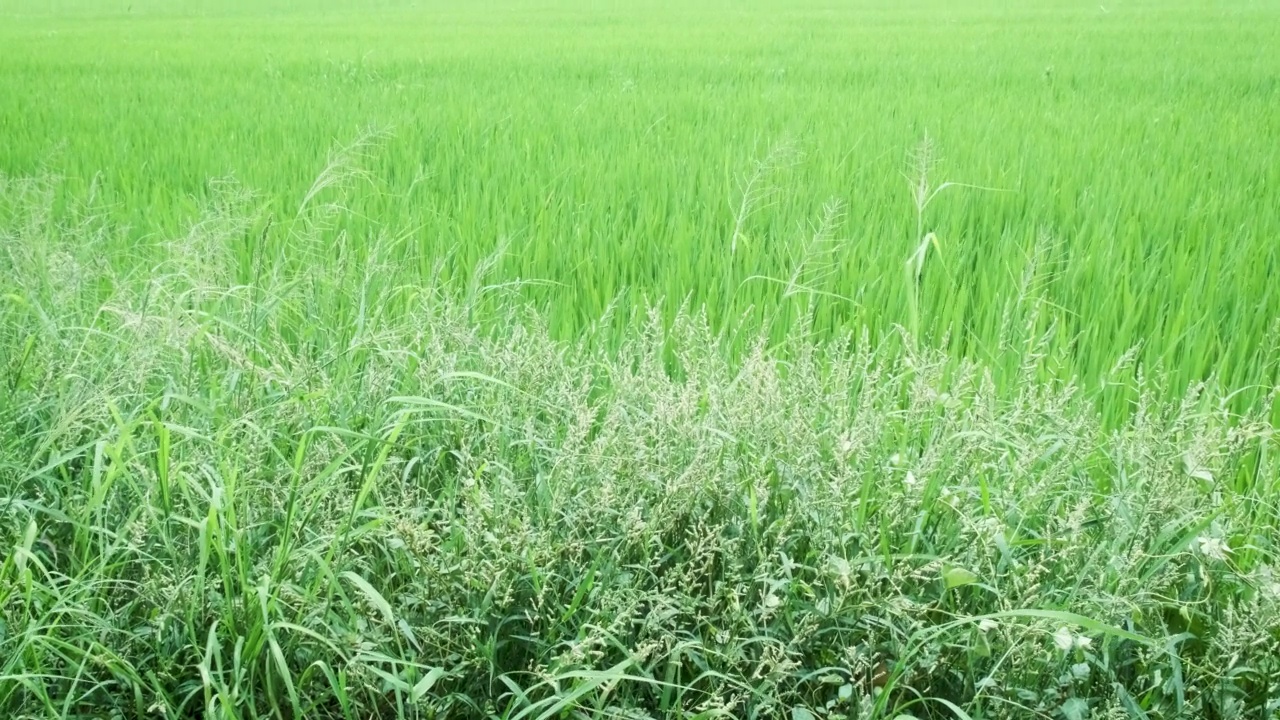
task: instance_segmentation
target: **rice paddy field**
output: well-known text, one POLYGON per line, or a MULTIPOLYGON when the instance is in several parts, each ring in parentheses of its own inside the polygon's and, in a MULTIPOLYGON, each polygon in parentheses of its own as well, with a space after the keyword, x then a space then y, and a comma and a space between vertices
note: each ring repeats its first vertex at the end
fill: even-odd
POLYGON ((868 0, 418 0, 0 0, 0 716, 16 718, 787 718, 791 720, 1269 718, 1280 713, 1280 458, 1280 5, 1270 1, 868 0))

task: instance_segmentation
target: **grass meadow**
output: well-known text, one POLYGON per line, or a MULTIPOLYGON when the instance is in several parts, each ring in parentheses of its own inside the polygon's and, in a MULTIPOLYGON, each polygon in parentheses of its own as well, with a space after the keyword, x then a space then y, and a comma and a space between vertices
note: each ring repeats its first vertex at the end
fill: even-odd
POLYGON ((787 718, 791 720, 1269 718, 1280 712, 1280 240, 1280 6, 1268 1, 676 0, 420 0, 0 0, 0 716, 18 718, 495 718, 787 718))

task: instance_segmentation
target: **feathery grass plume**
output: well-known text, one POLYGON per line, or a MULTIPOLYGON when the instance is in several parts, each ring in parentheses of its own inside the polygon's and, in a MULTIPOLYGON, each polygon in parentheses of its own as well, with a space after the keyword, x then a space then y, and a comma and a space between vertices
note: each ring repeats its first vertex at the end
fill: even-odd
POLYGON ((753 215, 766 209, 778 201, 780 190, 774 183, 775 175, 796 165, 800 160, 800 152, 792 140, 781 140, 771 145, 765 154, 753 162, 750 169, 738 182, 737 200, 729 202, 733 213, 733 229, 730 240, 730 254, 736 254, 739 243, 747 240, 746 225, 753 215))

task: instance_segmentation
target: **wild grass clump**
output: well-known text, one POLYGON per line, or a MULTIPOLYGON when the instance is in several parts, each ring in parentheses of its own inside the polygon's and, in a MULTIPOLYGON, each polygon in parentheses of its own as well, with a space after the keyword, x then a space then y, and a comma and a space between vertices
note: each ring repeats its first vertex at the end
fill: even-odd
POLYGON ((5 180, 0 312, 0 714, 9 717, 329 718, 420 717, 1098 718, 1265 717, 1280 708, 1280 517, 1274 428, 1264 415, 1233 415, 1223 394, 1198 388, 1169 404, 1159 377, 1116 373, 1136 402, 1124 426, 1107 431, 1092 399, 1071 383, 1041 378, 1030 361, 1015 392, 998 392, 985 367, 903 341, 893 353, 864 335, 795 344, 781 362, 762 338, 738 338, 748 352, 731 364, 702 315, 682 313, 668 330, 659 313, 611 350, 553 339, 542 314, 512 303, 506 324, 478 323, 474 310, 483 286, 417 282, 394 238, 354 237, 322 249, 303 213, 283 229, 302 258, 267 253, 253 195, 228 187, 187 233, 155 241, 128 259, 115 252, 122 231, 86 209, 55 212, 47 182, 5 180))

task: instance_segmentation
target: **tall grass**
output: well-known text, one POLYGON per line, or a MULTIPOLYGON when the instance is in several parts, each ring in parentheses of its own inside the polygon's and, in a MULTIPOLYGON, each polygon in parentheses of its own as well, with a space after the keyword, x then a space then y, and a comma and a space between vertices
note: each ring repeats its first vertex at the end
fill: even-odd
MULTIPOLYGON (((1242 412, 1276 382, 1277 249, 1280 167, 1273 91, 1280 26, 1274 5, 1254 2, 1070 3, 922 2, 903 5, 645 0, 638 3, 422 2, 292 3, 15 0, 2 8, 0 74, 8 91, 0 102, 0 169, 14 176, 61 173, 70 197, 83 197, 92 184, 114 219, 134 229, 111 254, 133 253, 158 231, 171 235, 189 224, 211 193, 207 178, 228 176, 271 193, 259 199, 281 217, 297 212, 330 148, 370 126, 391 130, 326 243, 387 233, 405 236, 395 263, 418 263, 416 282, 428 282, 446 254, 445 274, 459 279, 505 242, 491 282, 520 281, 519 294, 545 309, 553 336, 573 340, 611 308, 615 331, 644 324, 643 300, 657 302, 668 325, 687 300, 717 328, 766 329, 775 343, 801 328, 824 340, 868 327, 878 340, 904 325, 953 356, 989 362, 1004 385, 1003 324, 1034 262, 1030 285, 1044 301, 1036 329, 1065 360, 1056 375, 1094 388, 1125 353, 1170 379, 1169 400, 1203 379, 1238 390, 1242 412), (900 177, 926 133, 941 152, 934 179, 998 188, 1009 192, 948 191, 931 202, 922 222, 944 250, 914 282, 904 282, 902 266, 917 248, 915 199, 900 177), (830 233, 838 239, 804 294, 751 277, 788 278, 796 254, 831 199, 846 208, 830 233)), ((288 248, 276 225, 265 242, 288 248)))
POLYGON ((0 713, 8 717, 790 717, 795 718, 1264 717, 1280 704, 1280 580, 1274 575, 1280 531, 1274 427, 1263 415, 1234 416, 1224 395, 1194 388, 1181 403, 1163 403, 1163 380, 1117 371, 1137 405, 1124 426, 1108 431, 1077 385, 1038 378, 1032 361, 1015 394, 996 392, 990 371, 937 350, 890 350, 865 334, 820 344, 799 333, 782 363, 763 334, 737 338, 746 356, 731 364, 705 318, 681 314, 668 330, 657 310, 613 349, 554 340, 541 314, 510 301, 505 325, 475 324, 482 292, 443 281, 423 286, 395 237, 318 247, 329 231, 303 214, 277 225, 301 259, 235 241, 261 236, 249 194, 231 187, 184 233, 153 241, 165 262, 114 255, 128 233, 84 207, 58 216, 48 181, 5 180, 0 385, 0 713))
POLYGON ((1275 448, 1280 341, 1275 79, 1278 10, 1261 3, 947 3, 609 2, 363 3, 17 0, 0 14, 0 298, 0 716, 27 718, 715 718, 867 719, 1268 717, 1280 711, 1280 467, 1275 448))

